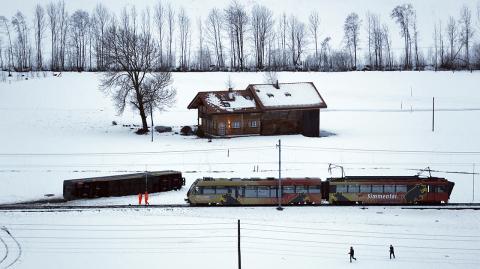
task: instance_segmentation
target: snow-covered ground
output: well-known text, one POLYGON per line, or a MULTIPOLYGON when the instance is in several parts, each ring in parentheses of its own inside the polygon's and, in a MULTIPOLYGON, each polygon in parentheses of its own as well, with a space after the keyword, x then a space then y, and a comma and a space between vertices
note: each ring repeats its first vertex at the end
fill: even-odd
MULTIPOLYGON (((0 84, 0 204, 45 198, 46 194, 62 195, 62 181, 66 179, 105 175, 135 171, 173 169, 183 171, 188 183, 184 190, 151 195, 151 204, 182 203, 188 186, 197 178, 205 176, 260 177, 277 175, 277 151, 275 144, 282 140, 283 175, 328 177, 328 163, 344 164, 347 175, 371 174, 410 175, 427 166, 438 171, 433 174, 456 182, 451 202, 471 202, 473 181, 472 173, 475 163, 479 171, 480 131, 478 120, 480 113, 479 72, 352 72, 348 73, 279 73, 280 82, 313 81, 329 106, 321 114, 322 138, 308 138, 298 135, 206 140, 169 133, 155 135, 152 143, 149 135, 138 136, 126 125, 139 124, 138 116, 130 111, 117 117, 109 98, 98 90, 100 73, 63 73, 61 77, 53 77, 50 73, 26 80, 20 77, 0 84), (436 99, 435 132, 431 131, 432 96, 436 99), (257 164, 260 172, 252 172, 257 164)), ((130 209, 54 212, 0 212, 0 228, 4 226, 20 244, 22 253, 14 268, 132 268, 140 266, 170 268, 236 268, 236 219, 242 219, 242 268, 344 268, 351 265, 360 268, 478 268, 480 264, 480 211, 409 210, 398 207, 370 207, 366 209, 343 207, 290 207, 281 212, 270 207, 246 208, 200 208, 130 209), (355 247, 358 261, 350 265, 347 254, 350 244, 355 247), (392 243, 396 248, 397 260, 388 260, 388 247, 392 243)), ((178 90, 177 104, 170 111, 154 114, 155 124, 179 127, 196 123, 196 112, 185 109, 198 91, 223 90, 230 75, 236 89, 244 89, 250 83, 264 83, 263 73, 175 73, 173 86, 178 90)), ((0 234, 7 247, 0 245, 0 260, 6 255, 2 267, 14 262, 19 253, 17 244, 3 229, 0 234)), ((71 201, 71 205, 104 204, 134 204, 137 197, 127 197, 71 201)), ((480 195, 479 183, 475 192, 480 195)))
MULTIPOLYGON (((245 208, 189 208, 120 210, 49 212, 0 212, 0 221, 20 244, 22 255, 13 268, 138 268, 237 268, 237 219, 241 220, 241 246, 242 268, 313 268, 409 268, 461 268, 472 269, 480 267, 480 233, 478 226, 480 219, 480 211, 413 210, 396 207, 366 207, 289 207, 280 213, 273 207, 245 208), (354 247, 357 260, 350 264, 347 253, 350 246, 354 247), (396 260, 389 260, 388 247, 391 243, 395 246, 396 260)), ((0 266, 5 266, 15 261, 19 253, 18 247, 12 238, 0 229, 0 236, 7 244, 9 251, 6 259, 0 266)), ((0 244, 0 259, 5 253, 5 248, 0 244)))

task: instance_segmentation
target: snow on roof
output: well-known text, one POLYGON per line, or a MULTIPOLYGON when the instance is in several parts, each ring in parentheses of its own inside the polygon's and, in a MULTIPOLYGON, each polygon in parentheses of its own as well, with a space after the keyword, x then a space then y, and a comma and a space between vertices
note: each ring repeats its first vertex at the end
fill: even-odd
POLYGON ((265 107, 281 107, 304 106, 317 106, 324 105, 324 102, 315 88, 312 83, 306 82, 300 83, 279 83, 279 88, 277 89, 273 84, 255 84, 251 85, 255 91, 255 93, 265 107))
POLYGON ((227 111, 232 111, 251 108, 256 108, 255 102, 253 98, 249 99, 236 92, 232 92, 228 93, 229 97, 228 99, 223 100, 216 94, 212 92, 206 96, 205 101, 210 105, 221 109, 227 111))

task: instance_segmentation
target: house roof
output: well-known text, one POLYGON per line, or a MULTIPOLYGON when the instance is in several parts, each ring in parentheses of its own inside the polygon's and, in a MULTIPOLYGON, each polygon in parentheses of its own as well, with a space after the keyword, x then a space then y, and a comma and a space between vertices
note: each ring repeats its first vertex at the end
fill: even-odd
POLYGON ((248 112, 259 112, 263 110, 298 109, 318 109, 328 107, 312 82, 300 82, 298 83, 258 84, 250 84, 246 90, 216 91, 210 91, 198 92, 195 97, 188 106, 188 109, 196 109, 202 105, 207 109, 203 112, 210 114, 215 113, 248 112))
POLYGON ((215 113, 238 112, 259 112, 259 107, 257 103, 249 90, 232 90, 230 91, 213 91, 199 92, 188 106, 188 109, 193 109, 197 108, 201 105, 205 106, 206 110, 205 113, 215 113))
POLYGON ((292 109, 319 108, 324 108, 328 107, 312 82, 299 82, 297 83, 288 83, 266 84, 250 84, 248 87, 255 96, 261 105, 262 109, 283 109, 287 108, 292 109))

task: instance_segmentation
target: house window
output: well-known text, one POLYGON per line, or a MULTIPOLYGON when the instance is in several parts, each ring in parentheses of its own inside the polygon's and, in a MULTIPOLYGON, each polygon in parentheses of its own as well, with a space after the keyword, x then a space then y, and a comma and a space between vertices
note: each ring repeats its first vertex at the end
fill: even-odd
POLYGON ((270 99, 271 98, 275 96, 271 93, 267 93, 267 95, 270 99))
POLYGON ((240 122, 238 121, 233 121, 233 128, 240 128, 240 122))
POLYGON ((285 92, 285 96, 289 97, 290 96, 292 95, 288 92, 285 92))
POLYGON ((251 121, 250 122, 250 127, 252 128, 256 128, 257 126, 257 121, 255 120, 251 121))

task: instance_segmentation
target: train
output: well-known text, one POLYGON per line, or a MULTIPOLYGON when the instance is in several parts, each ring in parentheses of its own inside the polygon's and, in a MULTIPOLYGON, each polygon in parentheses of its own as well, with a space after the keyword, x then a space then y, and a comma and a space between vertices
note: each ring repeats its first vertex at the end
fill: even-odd
POLYGON ((66 201, 78 199, 118 196, 133 195, 146 192, 152 193, 157 192, 162 192, 174 190, 180 190, 185 184, 185 178, 182 177, 182 173, 178 171, 168 170, 163 171, 158 171, 138 173, 99 177, 85 178, 66 180, 63 183, 63 196, 66 201))
POLYGON ((347 176, 335 178, 327 178, 324 182, 319 178, 283 178, 279 181, 275 178, 218 178, 206 177, 196 180, 188 190, 186 200, 190 205, 201 206, 223 205, 228 206, 257 205, 318 205, 322 204, 341 205, 393 205, 416 204, 447 204, 455 183, 439 177, 423 177, 417 176, 347 176))

